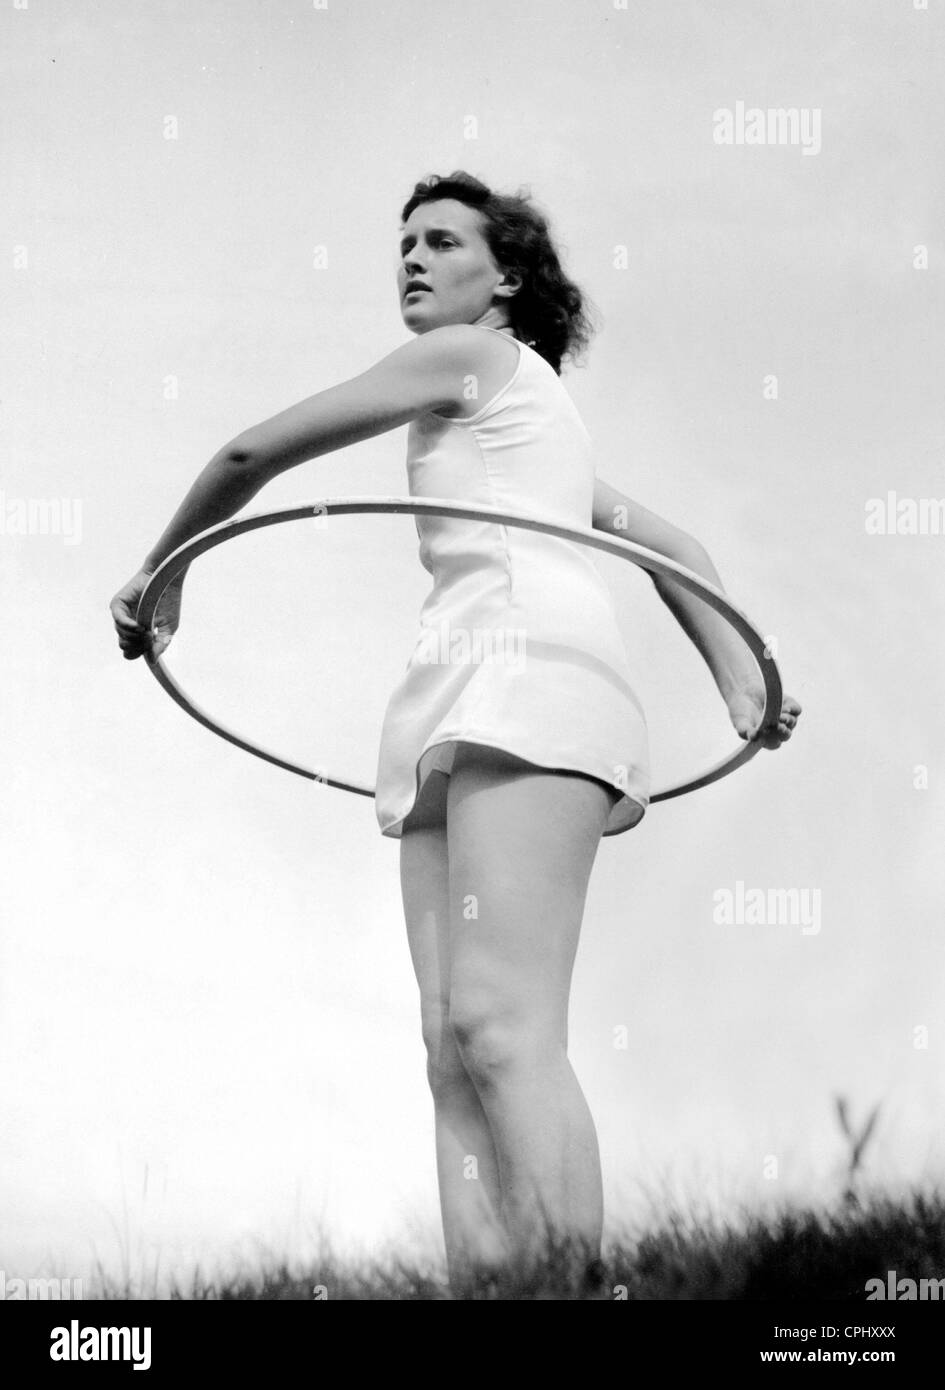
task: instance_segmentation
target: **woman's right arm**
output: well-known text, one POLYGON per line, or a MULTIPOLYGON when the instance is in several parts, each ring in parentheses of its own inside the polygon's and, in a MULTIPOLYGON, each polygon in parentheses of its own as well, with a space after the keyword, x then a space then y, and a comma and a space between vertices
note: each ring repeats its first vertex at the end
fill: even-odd
POLYGON ((480 336, 472 326, 463 324, 438 327, 403 344, 360 375, 318 393, 248 429, 229 442, 208 465, 145 560, 152 570, 185 541, 243 508, 269 480, 306 461, 394 429, 434 409, 459 408, 472 354, 480 344, 480 336))
POLYGON ((203 469, 135 576, 112 598, 110 609, 124 656, 132 660, 151 648, 156 656, 166 647, 179 619, 181 574, 163 597, 154 621, 160 640, 155 642, 136 622, 137 603, 149 578, 165 558, 194 536, 227 519, 246 506, 269 480, 298 464, 390 430, 432 410, 460 409, 471 368, 477 362, 483 336, 470 324, 440 326, 410 340, 358 376, 316 394, 241 433, 223 447, 203 469))

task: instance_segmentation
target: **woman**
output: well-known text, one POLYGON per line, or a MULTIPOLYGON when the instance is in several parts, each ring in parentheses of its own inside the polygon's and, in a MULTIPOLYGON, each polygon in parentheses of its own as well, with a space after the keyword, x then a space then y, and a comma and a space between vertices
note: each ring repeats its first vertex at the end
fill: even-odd
MULTIPOLYGON (((552 1240, 591 1268, 598 1266, 603 1211, 596 1130, 567 1055, 567 1002, 589 877, 600 839, 638 825, 648 804, 649 780, 645 717, 632 688, 610 596, 586 547, 518 528, 446 518, 425 518, 417 524, 421 561, 434 577, 415 651, 387 709, 379 750, 376 810, 381 833, 400 840, 402 894, 434 1101, 438 1176, 448 1267, 452 1281, 529 1262, 552 1240)), ((149 574, 185 540, 241 510, 271 478, 300 463, 407 423, 410 491, 595 526, 669 556, 721 588, 720 578, 700 543, 595 477, 591 442, 559 377, 563 357, 574 357, 590 338, 582 294, 562 270, 546 221, 525 196, 500 196, 463 171, 419 183, 403 210, 398 280, 402 318, 414 338, 359 376, 320 393, 235 437, 206 466, 139 572, 113 599, 111 609, 126 659, 164 650, 179 623, 182 576, 164 596, 149 635, 134 620, 149 574)), ((749 739, 759 727, 764 695, 753 659, 725 622, 681 589, 653 582, 709 665, 739 735, 749 739)), ((789 738, 802 707, 787 696, 770 748, 789 738)))

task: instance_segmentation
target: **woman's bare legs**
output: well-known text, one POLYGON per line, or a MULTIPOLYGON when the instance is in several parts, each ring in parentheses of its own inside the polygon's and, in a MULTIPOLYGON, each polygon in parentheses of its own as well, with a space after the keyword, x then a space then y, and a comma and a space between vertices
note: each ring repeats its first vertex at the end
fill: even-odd
POLYGON ((427 1073, 434 1101, 437 1164, 441 1210, 449 1276, 454 1285, 473 1268, 495 1268, 506 1262, 509 1254, 500 1219, 500 1189, 494 1146, 480 1098, 465 1068, 448 1023, 450 956, 449 870, 445 822, 446 804, 446 778, 435 771, 425 785, 422 801, 404 825, 401 841, 401 883, 409 946, 420 990, 422 1030, 427 1051, 427 1073))
MULTIPOLYGON (((583 1093, 567 1057, 568 996, 590 872, 615 794, 589 777, 541 770, 494 749, 461 743, 457 750, 447 792, 446 832, 449 861, 449 1026, 458 1054, 478 1094, 494 1150, 478 1137, 487 1161, 479 1166, 491 1204, 494 1200, 493 1151, 501 1188, 501 1214, 513 1259, 527 1259, 541 1251, 548 1235, 570 1240, 589 1262, 599 1257, 602 1219, 601 1171, 596 1133, 583 1093)), ((441 957, 440 1009, 447 990, 441 957)))

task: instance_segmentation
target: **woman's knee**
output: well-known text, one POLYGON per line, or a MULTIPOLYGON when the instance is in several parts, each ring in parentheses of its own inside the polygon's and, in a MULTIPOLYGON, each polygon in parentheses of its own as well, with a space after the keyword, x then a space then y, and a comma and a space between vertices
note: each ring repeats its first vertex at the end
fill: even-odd
POLYGON ((427 1059, 427 1079, 435 1101, 439 1103, 456 1097, 472 1085, 448 1021, 447 1008, 439 1003, 422 1009, 422 1033, 427 1059))
POLYGON ((563 1041, 557 1029, 541 1025, 538 1020, 515 1008, 502 1006, 499 1001, 478 995, 456 994, 450 1001, 449 1026, 457 1051, 466 1071, 478 1087, 501 1081, 502 1077, 525 1066, 530 1066, 562 1046, 563 1041))

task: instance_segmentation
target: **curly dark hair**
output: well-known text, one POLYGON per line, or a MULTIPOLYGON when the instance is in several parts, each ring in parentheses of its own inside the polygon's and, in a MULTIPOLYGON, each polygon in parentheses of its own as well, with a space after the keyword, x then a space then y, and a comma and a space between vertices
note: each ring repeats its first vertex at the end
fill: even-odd
POLYGON ((537 350, 560 376, 563 358, 577 362, 597 328, 590 315, 591 306, 584 292, 565 274, 551 236, 548 218, 532 203, 530 191, 520 188, 514 196, 497 193, 466 171, 457 170, 445 177, 431 175, 417 183, 401 214, 401 228, 418 204, 448 198, 463 202, 482 214, 484 236, 497 265, 522 274, 522 287, 509 301, 510 322, 518 335, 537 350))

